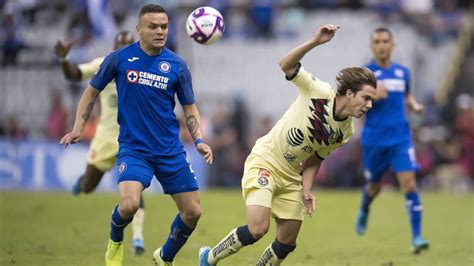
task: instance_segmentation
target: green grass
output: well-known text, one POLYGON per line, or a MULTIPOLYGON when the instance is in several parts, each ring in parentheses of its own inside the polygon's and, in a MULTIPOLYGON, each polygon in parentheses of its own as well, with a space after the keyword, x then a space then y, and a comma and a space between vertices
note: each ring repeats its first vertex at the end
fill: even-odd
MULTIPOLYGON (((474 265, 474 194, 423 193, 422 198, 424 205, 424 234, 431 244, 430 250, 418 256, 410 254, 410 233, 402 195, 398 193, 384 193, 374 202, 367 233, 364 237, 357 237, 354 231, 354 222, 359 202, 359 193, 355 191, 316 191, 318 202, 317 211, 313 218, 305 220, 299 236, 297 249, 285 260, 285 265, 342 265, 346 266, 395 265, 474 265)), ((0 191, 0 265, 102 265, 108 235, 111 212, 118 199, 116 194, 98 194, 76 197, 66 193, 8 192, 0 191)), ((202 194, 203 215, 197 229, 175 259, 175 265, 197 265, 198 248, 203 245, 214 245, 232 229, 245 223, 245 207, 239 191, 209 191, 202 194)), ((152 265, 151 254, 167 237, 170 222, 177 213, 172 201, 168 196, 145 194, 146 208, 145 235, 147 251, 141 256, 135 256, 130 249, 131 228, 126 233, 125 265, 152 265)), ((252 265, 264 249, 274 238, 274 224, 270 232, 260 241, 221 262, 220 265, 252 265)))

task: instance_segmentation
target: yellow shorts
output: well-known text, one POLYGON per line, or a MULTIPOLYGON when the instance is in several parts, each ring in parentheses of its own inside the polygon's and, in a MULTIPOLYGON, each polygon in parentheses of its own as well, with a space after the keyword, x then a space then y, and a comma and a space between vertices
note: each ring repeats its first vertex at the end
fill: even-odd
POLYGON ((304 206, 302 198, 302 189, 301 182, 291 181, 284 179, 285 176, 258 155, 250 154, 245 163, 244 172, 242 180, 242 192, 247 206, 252 205, 257 205, 271 208, 272 216, 279 219, 284 219, 303 220, 304 214, 304 206), (264 189, 270 191, 272 196, 270 198, 269 193, 250 193, 260 189, 264 189))
POLYGON ((118 152, 119 147, 117 141, 111 141, 98 138, 93 138, 93 139, 90 145, 88 157, 88 163, 94 166, 99 170, 105 172, 113 168, 115 164, 116 160, 116 156, 118 152))

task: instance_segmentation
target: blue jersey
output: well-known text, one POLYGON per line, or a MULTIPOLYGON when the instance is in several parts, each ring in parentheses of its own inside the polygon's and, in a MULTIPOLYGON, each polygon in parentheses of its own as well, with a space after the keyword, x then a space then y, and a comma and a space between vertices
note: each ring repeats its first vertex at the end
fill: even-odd
POLYGON ((367 112, 363 131, 361 141, 363 145, 376 146, 389 146, 411 140, 410 131, 405 109, 405 95, 410 91, 410 74, 407 68, 399 64, 393 63, 387 68, 379 66, 373 61, 366 66, 373 72, 378 81, 383 81, 388 91, 388 98, 375 101, 372 108, 367 112))
POLYGON ((120 148, 119 153, 138 153, 153 156, 171 156, 183 152, 184 150, 179 138, 179 124, 174 113, 175 101, 175 94, 177 94, 179 102, 183 105, 194 104, 194 97, 190 72, 185 61, 165 47, 160 54, 155 56, 150 56, 142 50, 138 42, 111 53, 106 57, 90 83, 95 88, 101 90, 111 81, 115 79, 118 96, 118 122, 120 126, 119 140, 120 148))

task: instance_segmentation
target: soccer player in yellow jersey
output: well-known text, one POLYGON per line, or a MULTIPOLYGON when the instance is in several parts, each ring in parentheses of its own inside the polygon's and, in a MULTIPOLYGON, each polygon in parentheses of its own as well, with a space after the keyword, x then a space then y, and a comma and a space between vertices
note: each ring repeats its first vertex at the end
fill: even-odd
POLYGON ((322 81, 313 76, 302 67, 300 62, 305 55, 315 47, 331 40, 340 26, 327 24, 320 27, 310 39, 284 55, 279 64, 287 79, 293 82, 299 91, 299 96, 268 134, 257 140, 245 163, 242 185, 243 193, 247 208, 247 224, 234 229, 214 247, 202 247, 199 252, 200 265, 216 265, 220 260, 233 254, 243 247, 255 243, 268 232, 271 216, 276 220, 276 239, 266 249, 258 260, 256 265, 279 265, 296 246, 296 240, 305 213, 311 217, 315 207, 315 199, 311 193, 314 178, 317 173, 321 163, 331 152, 349 141, 353 133, 352 117, 360 117, 370 109, 376 93, 376 80, 371 71, 366 68, 352 67, 341 70, 336 76, 337 86, 336 91, 332 90, 329 84, 322 81))
MULTIPOLYGON (((115 82, 110 82, 100 95, 101 113, 99 123, 94 137, 91 143, 88 156, 88 162, 85 173, 78 179, 72 189, 74 195, 93 192, 106 172, 112 169, 116 161, 116 156, 119 148, 118 143, 119 126, 117 120, 117 92, 115 82)), ((59 58, 64 73, 67 79, 73 81, 86 81, 90 80, 99 67, 104 58, 102 57, 94 59, 88 63, 76 65, 71 63, 66 59, 72 44, 64 44, 59 40, 54 48, 56 53, 59 58)), ((133 222, 133 244, 135 253, 140 254, 144 252, 143 232, 144 210, 144 205, 143 198, 140 199, 140 207, 134 217, 133 222)), ((130 32, 126 31, 121 31, 116 36, 114 46, 114 50, 133 43, 134 39, 130 32)))

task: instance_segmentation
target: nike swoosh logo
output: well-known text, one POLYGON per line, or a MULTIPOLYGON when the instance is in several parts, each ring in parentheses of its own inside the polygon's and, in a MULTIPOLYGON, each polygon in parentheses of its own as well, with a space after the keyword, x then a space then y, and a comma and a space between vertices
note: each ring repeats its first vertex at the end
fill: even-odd
POLYGON ((128 61, 131 62, 138 60, 140 59, 137 57, 131 57, 133 58, 129 58, 128 61))

